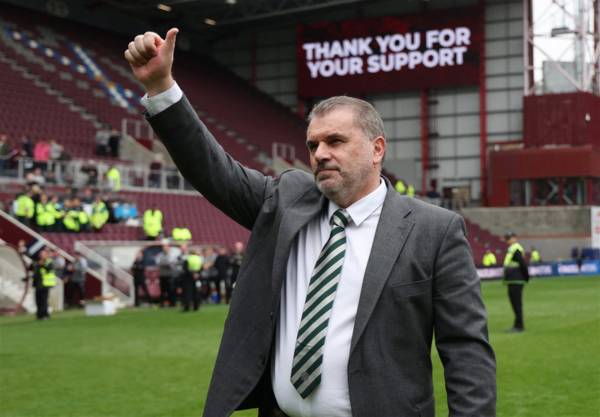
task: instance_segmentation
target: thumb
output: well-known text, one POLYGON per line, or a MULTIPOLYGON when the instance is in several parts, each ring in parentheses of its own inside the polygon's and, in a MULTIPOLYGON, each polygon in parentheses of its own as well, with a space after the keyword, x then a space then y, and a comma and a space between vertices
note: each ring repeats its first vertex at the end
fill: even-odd
POLYGON ((178 28, 171 28, 167 33, 165 39, 165 46, 167 51, 171 54, 173 54, 175 47, 176 40, 176 36, 178 32, 178 28))

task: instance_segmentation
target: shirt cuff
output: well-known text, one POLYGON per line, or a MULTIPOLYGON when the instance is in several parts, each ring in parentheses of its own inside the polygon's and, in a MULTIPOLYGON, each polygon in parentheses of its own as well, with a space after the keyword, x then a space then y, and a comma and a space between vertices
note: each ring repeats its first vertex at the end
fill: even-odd
POLYGON ((146 93, 141 99, 141 103, 145 108, 149 116, 152 117, 165 110, 172 105, 178 102, 183 97, 183 92, 175 81, 174 85, 167 90, 150 98, 146 93))

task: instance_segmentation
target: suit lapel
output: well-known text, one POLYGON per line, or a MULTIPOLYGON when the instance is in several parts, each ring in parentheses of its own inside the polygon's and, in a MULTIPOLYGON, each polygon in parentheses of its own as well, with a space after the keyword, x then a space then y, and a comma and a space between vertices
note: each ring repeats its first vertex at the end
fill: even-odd
POLYGON ((387 195, 383 205, 373 244, 367 265, 364 278, 352 336, 350 353, 352 353, 369 320, 390 273, 415 223, 405 218, 411 213, 407 198, 399 196, 390 183, 386 181, 388 188, 387 195))
POLYGON ((286 275, 286 269, 289 257, 291 246, 300 229, 306 225, 309 221, 320 213, 327 201, 325 197, 318 191, 315 186, 284 211, 277 237, 277 244, 274 255, 272 277, 272 306, 277 306, 279 302, 282 282, 286 275))

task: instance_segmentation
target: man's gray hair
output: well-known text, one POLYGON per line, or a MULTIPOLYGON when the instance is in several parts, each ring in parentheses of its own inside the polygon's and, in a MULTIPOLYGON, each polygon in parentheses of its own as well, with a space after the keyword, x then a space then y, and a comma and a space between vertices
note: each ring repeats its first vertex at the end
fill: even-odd
POLYGON ((383 122, 378 112, 371 104, 364 100, 347 96, 335 96, 324 100, 315 105, 309 114, 307 119, 309 123, 316 117, 321 117, 340 107, 348 107, 352 108, 355 114, 355 123, 363 132, 370 141, 377 137, 381 136, 385 138, 385 132, 383 122))

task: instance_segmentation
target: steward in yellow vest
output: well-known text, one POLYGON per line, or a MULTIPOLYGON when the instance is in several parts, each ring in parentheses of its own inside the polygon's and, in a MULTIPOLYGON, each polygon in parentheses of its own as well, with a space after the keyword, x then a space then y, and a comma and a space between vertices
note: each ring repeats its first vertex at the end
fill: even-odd
POLYGON ((109 187, 112 191, 117 192, 121 190, 121 176, 119 170, 115 167, 117 166, 111 166, 108 171, 107 170, 106 176, 109 186, 109 187))
POLYGON ((539 263, 543 260, 541 260, 541 255, 539 251, 535 248, 533 246, 531 251, 530 258, 530 263, 539 263))
POLYGON ((109 218, 109 213, 108 209, 106 205, 100 198, 101 197, 96 197, 96 198, 92 206, 91 224, 94 231, 100 231, 107 222, 109 218))
POLYGON ((491 252, 488 248, 485 253, 482 260, 482 263, 484 267, 491 267, 496 265, 497 264, 497 260, 493 252, 491 252))
POLYGON ((150 240, 154 240, 159 237, 159 236, 162 231, 162 224, 163 216, 161 211, 157 208, 150 208, 145 211, 143 217, 143 229, 147 239, 150 240))
POLYGON ((172 229, 172 236, 173 240, 181 242, 189 241, 193 238, 189 229, 185 227, 176 227, 172 229))
POLYGON ((72 232, 76 233, 80 232, 80 222, 79 224, 80 216, 80 212, 78 207, 74 204, 72 200, 65 200, 65 213, 63 219, 63 223, 64 227, 67 232, 72 232))
POLYGON ((35 204, 31 196, 31 191, 26 191, 17 197, 15 211, 15 215, 19 221, 26 225, 30 225, 34 217, 35 211, 35 204))
POLYGON ((36 205, 36 224, 38 228, 42 231, 49 231, 53 230, 56 221, 54 204, 49 202, 46 194, 41 194, 40 200, 36 205))
POLYGON ((184 265, 184 270, 182 286, 183 291, 182 304, 182 311, 189 311, 191 302, 194 310, 198 310, 200 302, 200 294, 199 296, 197 285, 201 285, 200 276, 200 271, 202 270, 203 262, 202 258, 194 251, 190 251, 189 255, 187 255, 184 265))
POLYGON ((38 320, 48 319, 50 317, 48 311, 48 298, 50 289, 57 285, 57 279, 52 260, 49 256, 47 249, 40 250, 39 258, 34 267, 33 280, 33 285, 35 288, 35 298, 37 310, 36 315, 38 320))
POLYGON ((54 195, 50 200, 50 201, 54 208, 53 209, 55 220, 55 225, 56 231, 60 231, 61 221, 64 216, 64 210, 56 195, 54 195))
POLYGON ((529 281, 529 277, 528 268, 524 256, 525 252, 523 248, 518 242, 514 233, 509 233, 505 236, 505 240, 508 246, 507 252, 504 259, 504 282, 508 287, 508 293, 510 302, 515 316, 515 320, 513 326, 509 331, 516 332, 522 332, 524 328, 522 294, 524 285, 529 281))
POLYGON ((407 189, 406 185, 403 180, 398 180, 395 185, 395 189, 398 193, 402 195, 406 195, 407 189))

